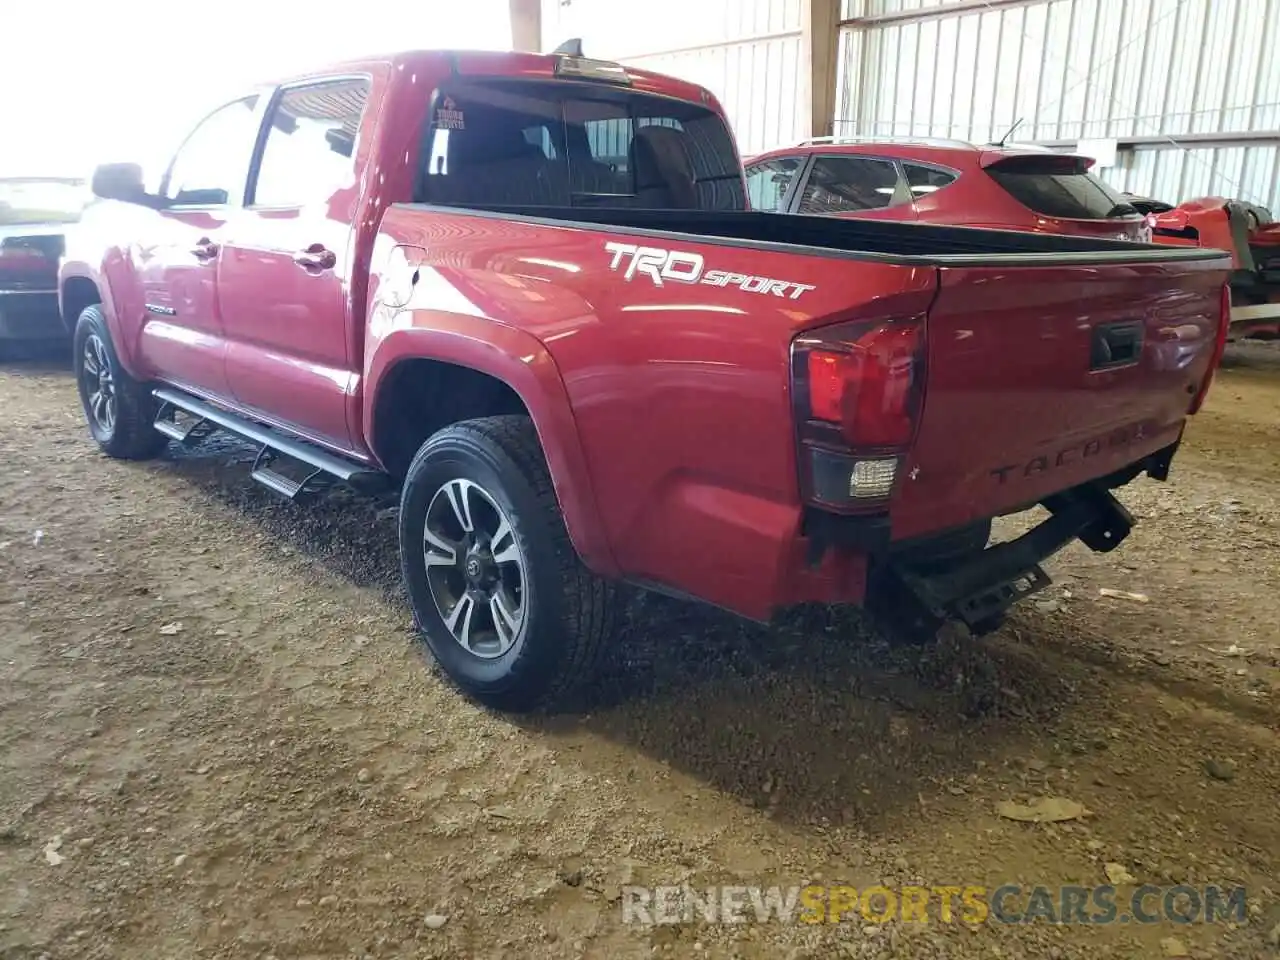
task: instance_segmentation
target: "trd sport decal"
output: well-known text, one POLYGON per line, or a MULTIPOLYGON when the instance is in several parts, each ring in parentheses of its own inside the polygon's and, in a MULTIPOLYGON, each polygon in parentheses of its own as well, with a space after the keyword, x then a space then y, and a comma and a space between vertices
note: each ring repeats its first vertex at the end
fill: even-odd
POLYGON ((656 286, 662 287, 667 281, 686 284, 704 284, 720 287, 736 287, 747 293, 769 294, 796 300, 805 292, 817 289, 811 285, 719 270, 704 270, 704 259, 700 254, 609 242, 604 247, 612 255, 610 270, 622 272, 625 280, 630 281, 637 275, 647 276, 656 286))

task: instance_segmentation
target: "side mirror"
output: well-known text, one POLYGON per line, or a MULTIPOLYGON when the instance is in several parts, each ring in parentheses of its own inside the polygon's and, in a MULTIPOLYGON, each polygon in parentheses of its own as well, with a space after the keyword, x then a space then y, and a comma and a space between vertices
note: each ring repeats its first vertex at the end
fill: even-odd
POLYGON ((99 198, 118 200, 128 202, 139 202, 146 197, 141 165, 130 163, 115 163, 100 166, 95 169, 91 183, 92 193, 99 198))

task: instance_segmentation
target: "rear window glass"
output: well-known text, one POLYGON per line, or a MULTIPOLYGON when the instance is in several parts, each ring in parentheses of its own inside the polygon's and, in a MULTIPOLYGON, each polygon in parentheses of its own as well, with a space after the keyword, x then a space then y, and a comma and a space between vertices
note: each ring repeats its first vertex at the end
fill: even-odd
POLYGON ((1082 170, 1074 169, 1057 161, 1032 158, 1026 161, 1007 161, 987 169, 987 173, 1007 192, 1027 208, 1047 216, 1077 219, 1104 219, 1135 214, 1135 210, 1124 198, 1096 177, 1082 170))
POLYGON ((896 166, 890 161, 866 158, 846 157, 819 157, 814 162, 800 200, 798 212, 809 214, 824 214, 885 208, 899 201, 899 181, 896 166))
POLYGON ((957 179, 957 174, 946 170, 909 163, 904 163, 904 168, 910 190, 914 199, 920 199, 926 197, 952 183, 957 179))
POLYGON ((435 203, 470 205, 608 206, 657 209, 743 210, 746 205, 741 169, 729 131, 719 116, 700 105, 590 83, 487 83, 456 84, 438 98, 428 130, 416 198, 435 203))
POLYGON ((794 178, 801 165, 801 159, 794 157, 784 157, 757 163, 746 168, 746 179, 748 196, 752 209, 759 211, 782 212, 794 178))

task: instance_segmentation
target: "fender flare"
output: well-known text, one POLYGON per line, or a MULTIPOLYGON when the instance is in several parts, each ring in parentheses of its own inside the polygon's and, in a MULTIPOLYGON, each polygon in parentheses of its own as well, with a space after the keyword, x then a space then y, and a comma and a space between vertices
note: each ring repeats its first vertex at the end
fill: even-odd
POLYGON ((82 260, 64 260, 59 267, 58 282, 58 304, 60 313, 69 325, 69 333, 74 335, 75 317, 67 318, 65 311, 65 291, 67 283, 72 280, 88 280, 97 290, 104 319, 111 337, 117 358, 128 374, 137 377, 138 371, 135 361, 134 344, 124 337, 120 323, 111 285, 107 276, 109 263, 105 263, 101 268, 82 260))
POLYGON ((567 391, 556 363, 542 342, 529 333, 479 317, 423 311, 405 311, 413 316, 407 325, 404 314, 395 319, 396 328, 377 341, 366 356, 365 399, 362 414, 363 434, 372 447, 378 391, 392 369, 402 361, 425 359, 454 364, 494 377, 512 389, 528 409, 549 467, 555 493, 571 543, 586 566, 600 576, 615 577, 620 574, 600 518, 593 486, 567 391))

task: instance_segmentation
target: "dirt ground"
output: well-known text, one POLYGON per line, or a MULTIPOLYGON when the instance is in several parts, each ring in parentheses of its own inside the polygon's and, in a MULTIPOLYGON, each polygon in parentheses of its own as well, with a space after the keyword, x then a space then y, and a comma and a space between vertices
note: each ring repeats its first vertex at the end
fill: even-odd
POLYGON ((138 465, 108 461, 89 442, 69 375, 49 360, 0 367, 0 958, 559 958, 563 957, 920 958, 1275 957, 1280 920, 1280 349, 1235 351, 1165 485, 1143 479, 1122 494, 1141 522, 1121 551, 1099 556, 1074 546, 1049 565, 1057 583, 990 638, 912 650, 886 645, 849 614, 803 613, 769 630, 675 601, 637 597, 597 703, 590 714, 516 721, 474 708, 445 685, 420 652, 398 591, 394 507, 336 491, 312 509, 278 502, 247 479, 246 449, 228 444, 138 465), (1244 922, 1081 925, 870 922, 856 912, 841 923, 623 924, 621 885, 984 885, 1105 885, 1109 869, 1119 884, 1246 886, 1250 898, 1244 922), (998 803, 1060 796, 1088 808, 1077 820, 1036 824, 1001 818, 998 803), (1100 597, 1100 587, 1140 594, 1148 600, 1100 597))

